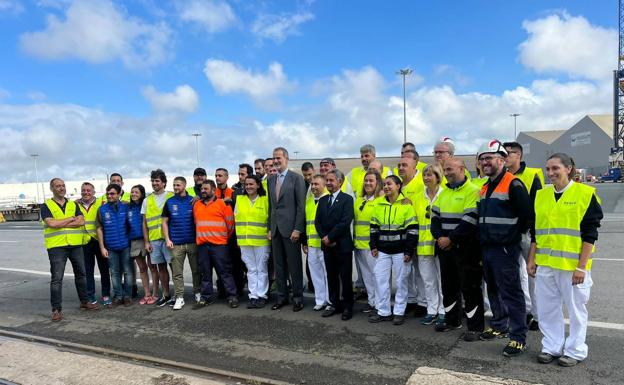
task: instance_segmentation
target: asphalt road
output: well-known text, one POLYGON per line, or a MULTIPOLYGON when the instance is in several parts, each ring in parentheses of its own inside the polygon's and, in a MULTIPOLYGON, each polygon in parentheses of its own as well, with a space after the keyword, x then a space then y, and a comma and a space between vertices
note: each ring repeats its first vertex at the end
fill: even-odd
MULTIPOLYGON (((590 351, 588 359, 577 367, 564 369, 553 365, 539 365, 534 361, 540 347, 540 332, 529 332, 529 350, 522 357, 507 359, 500 354, 505 341, 467 343, 459 340, 462 331, 435 333, 432 328, 419 325, 417 319, 411 317, 402 327, 389 324, 369 324, 363 314, 357 312, 353 320, 345 323, 336 317, 325 319, 311 309, 313 301, 308 297, 303 312, 294 313, 288 308, 278 311, 245 309, 244 300, 239 309, 229 309, 222 301, 196 312, 190 309, 191 293, 187 291, 187 306, 178 312, 165 308, 135 305, 128 308, 107 309, 96 312, 80 312, 71 277, 66 277, 64 288, 64 322, 58 323, 49 322, 49 265, 38 225, 31 223, 0 223, 0 327, 64 340, 116 349, 302 384, 404 384, 417 368, 425 366, 475 373, 544 384, 624 384, 624 307, 622 283, 624 272, 624 257, 621 252, 624 233, 624 206, 620 204, 624 185, 601 185, 599 192, 607 215, 603 224, 592 273, 594 282, 589 308, 591 321, 587 338, 590 351)), ((364 303, 356 305, 356 311, 363 307, 364 303)))

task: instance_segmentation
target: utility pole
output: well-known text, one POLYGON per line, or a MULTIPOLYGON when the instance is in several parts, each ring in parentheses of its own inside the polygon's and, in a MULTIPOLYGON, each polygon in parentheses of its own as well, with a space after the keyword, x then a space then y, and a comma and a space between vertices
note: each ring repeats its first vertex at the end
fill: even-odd
POLYGON ((513 140, 515 141, 517 137, 517 117, 521 115, 522 114, 517 113, 513 113, 509 115, 514 118, 514 135, 513 140))
POLYGON ((404 128, 403 143, 407 142, 406 118, 406 76, 409 76, 414 71, 409 68, 405 68, 398 71, 397 74, 401 75, 402 76, 403 84, 403 96, 404 128))
POLYGON ((201 135, 201 133, 194 133, 191 135, 195 137, 196 151, 197 167, 200 167, 199 148, 198 142, 199 138, 201 135))
POLYGON ((30 156, 34 159, 34 163, 36 182, 36 203, 38 204, 40 203, 39 188, 38 168, 37 165, 37 159, 39 155, 39 154, 34 153, 36 154, 30 154, 30 156))

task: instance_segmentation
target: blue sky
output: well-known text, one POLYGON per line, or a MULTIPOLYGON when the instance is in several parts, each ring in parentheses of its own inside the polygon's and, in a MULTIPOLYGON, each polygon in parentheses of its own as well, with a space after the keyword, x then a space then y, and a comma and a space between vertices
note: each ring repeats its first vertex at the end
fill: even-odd
POLYGON ((408 66, 415 71, 408 83, 408 139, 416 142, 420 152, 429 152, 433 142, 444 133, 456 139, 460 152, 472 152, 481 140, 509 135, 510 112, 521 112, 520 128, 535 130, 565 128, 589 113, 610 113, 609 71, 617 65, 617 4, 612 1, 436 1, 200 1, 136 1, 0 0, 0 51, 0 135, 15 141, 15 146, 0 157, 0 182, 29 180, 33 174, 24 160, 31 151, 40 152, 45 178, 57 172, 74 179, 113 168, 141 176, 157 165, 173 172, 188 172, 195 166, 191 132, 202 131, 202 159, 208 168, 233 165, 269 154, 272 147, 282 144, 309 157, 356 155, 363 140, 374 143, 382 155, 397 153, 402 139, 402 89, 395 70, 408 66), (67 140, 90 155, 66 153, 67 140))

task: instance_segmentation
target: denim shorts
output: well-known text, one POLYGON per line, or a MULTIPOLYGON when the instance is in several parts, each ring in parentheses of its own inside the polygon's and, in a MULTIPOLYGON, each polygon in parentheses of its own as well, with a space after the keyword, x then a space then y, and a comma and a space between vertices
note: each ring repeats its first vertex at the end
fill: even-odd
POLYGON ((170 250, 166 247, 166 243, 164 239, 159 240, 150 241, 153 250, 151 254, 151 264, 160 264, 167 263, 167 264, 171 263, 171 255, 170 250))

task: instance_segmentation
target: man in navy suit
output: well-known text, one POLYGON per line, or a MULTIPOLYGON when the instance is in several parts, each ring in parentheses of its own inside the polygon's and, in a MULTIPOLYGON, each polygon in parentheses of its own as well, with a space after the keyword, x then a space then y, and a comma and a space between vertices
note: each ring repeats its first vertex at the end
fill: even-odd
POLYGON ((342 321, 352 319, 353 311, 352 266, 352 254, 354 247, 350 229, 354 216, 354 203, 351 195, 341 192, 340 188, 344 180, 344 174, 335 168, 326 174, 326 187, 330 193, 319 200, 315 221, 315 227, 321 239, 327 273, 329 296, 330 303, 322 314, 323 317, 328 317, 342 311, 342 321), (342 286, 342 300, 340 294, 342 286))

